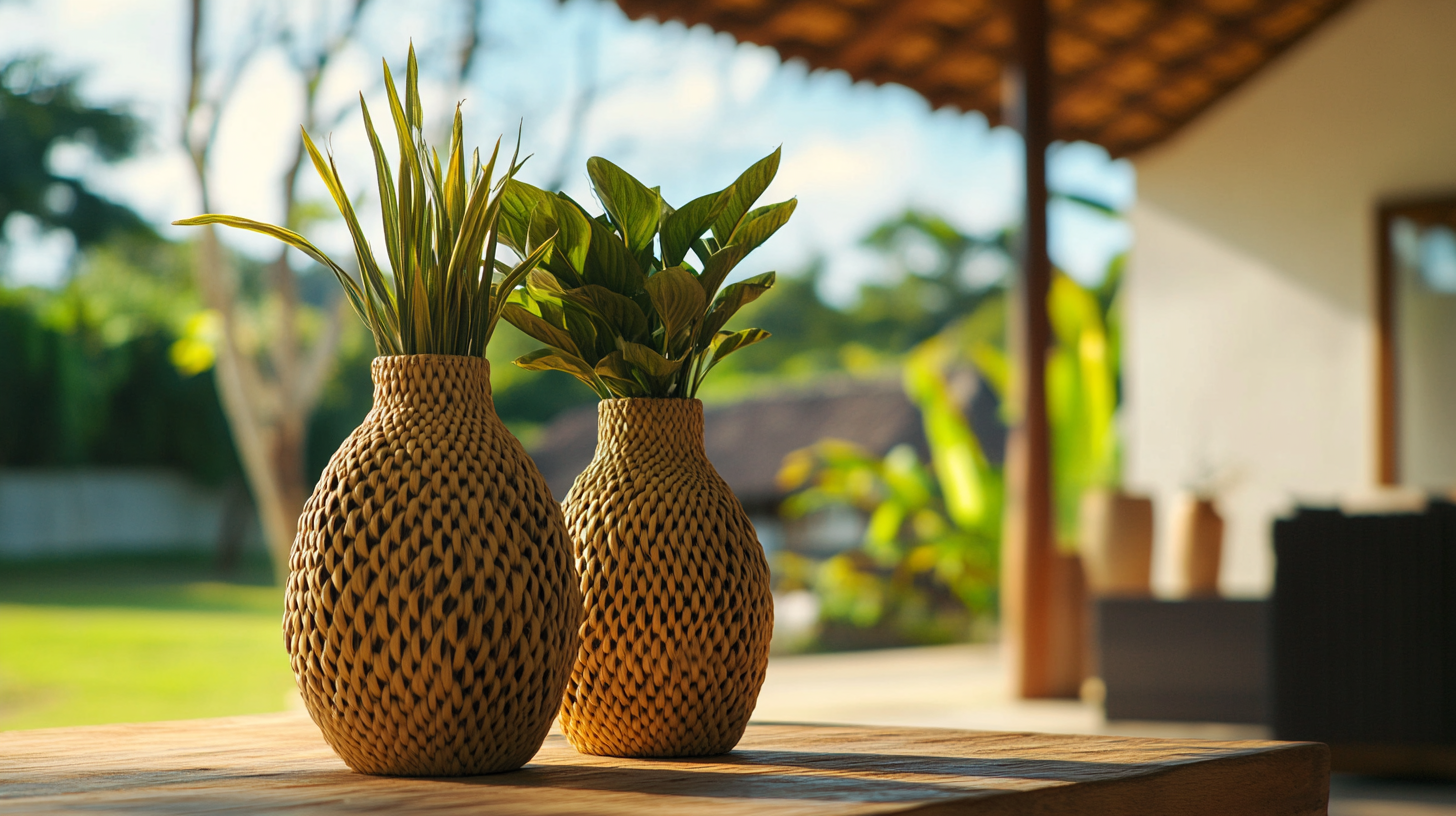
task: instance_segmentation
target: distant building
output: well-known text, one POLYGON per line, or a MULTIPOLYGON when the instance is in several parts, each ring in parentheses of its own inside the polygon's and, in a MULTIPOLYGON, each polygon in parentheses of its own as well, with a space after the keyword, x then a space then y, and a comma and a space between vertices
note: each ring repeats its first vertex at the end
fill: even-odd
MULTIPOLYGON (((792 391, 705 408, 705 446, 709 458, 744 506, 767 550, 786 548, 812 552, 836 551, 859 542, 863 522, 855 513, 829 513, 803 524, 785 524, 777 512, 785 495, 775 481, 785 455, 829 437, 853 442, 880 456, 899 444, 912 445, 924 460, 929 455, 918 411, 905 395, 898 379, 873 381, 840 380, 808 390, 792 391)), ((564 498, 573 481, 591 461, 596 445, 596 405, 588 405, 565 413, 545 428, 530 452, 546 478, 554 496, 564 498)), ((989 389, 979 388, 974 377, 966 373, 962 389, 972 424, 991 462, 1000 464, 1005 444, 1005 430, 999 421, 997 402, 989 389)))

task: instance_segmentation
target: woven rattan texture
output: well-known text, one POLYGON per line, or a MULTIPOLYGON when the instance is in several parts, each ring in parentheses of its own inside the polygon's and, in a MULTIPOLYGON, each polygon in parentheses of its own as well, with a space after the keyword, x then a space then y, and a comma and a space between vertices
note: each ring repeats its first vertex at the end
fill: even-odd
POLYGON ((376 358, 373 365, 374 408, 332 457, 304 510, 290 560, 284 623, 285 640, 306 707, 330 744, 351 768, 365 773, 433 776, 487 773, 519 768, 538 750, 554 720, 576 651, 582 605, 560 512, 538 470, 497 417, 491 402, 488 362, 477 358, 419 355, 376 358))
POLYGON ((729 752, 742 736, 765 676, 773 615, 767 562, 756 534, 736 497, 711 465, 704 452, 702 406, 696 399, 641 399, 602 400, 599 408, 597 453, 588 468, 578 477, 562 506, 575 550, 586 610, 581 649, 562 705, 561 724, 570 743, 583 753, 629 757, 699 756, 729 752))

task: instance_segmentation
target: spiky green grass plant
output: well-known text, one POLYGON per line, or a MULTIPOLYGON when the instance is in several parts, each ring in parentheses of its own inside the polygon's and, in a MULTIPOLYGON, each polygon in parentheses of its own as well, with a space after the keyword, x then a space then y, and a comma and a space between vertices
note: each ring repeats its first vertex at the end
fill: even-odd
POLYGON ((289 244, 331 270, 342 284, 351 306, 371 330, 379 355, 438 354, 482 357, 510 293, 551 251, 553 231, 530 228, 534 240, 514 246, 520 259, 512 265, 497 258, 503 195, 518 169, 519 145, 500 179, 492 185, 500 149, 499 138, 488 162, 482 167, 479 151, 473 151, 467 173, 460 107, 456 108, 446 162, 424 139, 416 57, 410 46, 405 94, 401 101, 387 61, 384 65, 384 79, 400 154, 397 182, 361 93, 360 104, 374 159, 390 273, 387 277, 374 254, 339 177, 331 152, 326 160, 307 133, 301 134, 311 161, 330 192, 351 233, 361 279, 357 279, 302 236, 286 228, 235 216, 208 214, 173 222, 183 226, 217 224, 258 232, 289 244))
POLYGON ((663 201, 659 187, 650 188, 604 158, 595 157, 586 162, 593 189, 606 212, 595 217, 564 193, 552 194, 513 179, 505 184, 501 225, 502 241, 521 254, 553 237, 555 250, 524 278, 525 287, 512 293, 502 313, 507 321, 548 347, 515 360, 524 369, 568 371, 603 397, 694 397, 707 372, 730 354, 767 338, 769 333, 755 327, 729 333, 723 327, 738 310, 774 286, 775 272, 767 272, 724 287, 723 282, 741 261, 789 220, 797 200, 753 207, 777 173, 781 151, 776 150, 741 174, 731 186, 675 208, 663 201))

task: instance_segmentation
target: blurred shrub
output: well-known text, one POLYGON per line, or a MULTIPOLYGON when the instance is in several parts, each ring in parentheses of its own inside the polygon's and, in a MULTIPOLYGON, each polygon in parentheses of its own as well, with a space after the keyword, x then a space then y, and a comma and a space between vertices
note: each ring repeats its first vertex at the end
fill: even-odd
POLYGON ((782 508, 789 517, 802 517, 832 506, 848 506, 868 514, 868 524, 861 546, 820 562, 786 551, 775 566, 781 589, 811 588, 821 600, 821 619, 868 627, 887 624, 911 641, 928 642, 965 639, 974 621, 993 617, 996 606, 1002 489, 1001 473, 988 463, 947 378, 959 355, 951 334, 941 334, 917 346, 905 361, 905 390, 921 411, 932 460, 925 464, 909 446, 897 446, 880 459, 848 441, 826 440, 787 456, 780 474, 780 485, 793 492, 782 508))
POLYGON ((80 178, 54 171, 57 148, 69 151, 74 165, 78 153, 88 158, 111 163, 130 154, 140 137, 140 122, 123 109, 94 107, 82 102, 76 90, 79 80, 78 75, 53 72, 41 58, 16 58, 0 64, 0 228, 12 214, 21 213, 34 218, 43 229, 63 229, 71 233, 79 246, 86 247, 118 235, 154 237, 151 228, 129 209, 93 192, 80 178))
MULTIPOLYGON (((1064 549, 1075 549, 1079 501, 1086 489, 1120 486, 1122 446, 1116 422, 1121 399, 1121 337, 1118 302, 1125 257, 1114 258, 1102 280, 1095 288, 1086 288, 1059 270, 1054 274, 1047 302, 1053 342, 1047 357, 1046 389, 1048 417, 1052 438, 1052 465, 1057 539, 1064 549)), ((968 319, 948 329, 985 380, 998 392, 1008 425, 1014 425, 1019 383, 1004 342, 1006 317, 1003 299, 989 300, 968 319)))
POLYGON ((189 316, 199 311, 187 281, 182 248, 148 242, 135 244, 111 244, 89 253, 74 278, 61 290, 0 289, 0 389, 0 467, 24 467, 94 465, 161 466, 179 469, 205 484, 220 484, 240 472, 225 420, 218 405, 210 370, 189 377, 173 363, 173 348, 189 316))

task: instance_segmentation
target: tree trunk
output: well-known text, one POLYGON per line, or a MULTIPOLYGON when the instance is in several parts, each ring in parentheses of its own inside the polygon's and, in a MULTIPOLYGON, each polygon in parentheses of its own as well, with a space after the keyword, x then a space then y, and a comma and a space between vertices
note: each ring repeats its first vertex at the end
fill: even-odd
POLYGON ((264 389, 262 383, 249 382, 250 362, 243 359, 236 346, 230 282, 231 271, 212 225, 204 228, 195 269, 200 290, 209 307, 219 313, 222 319, 222 336, 217 346, 216 379, 219 396, 244 473, 257 506, 261 526, 276 578, 281 583, 287 577, 288 557, 303 499, 293 503, 284 495, 276 460, 275 433, 265 424, 254 403, 264 389))

